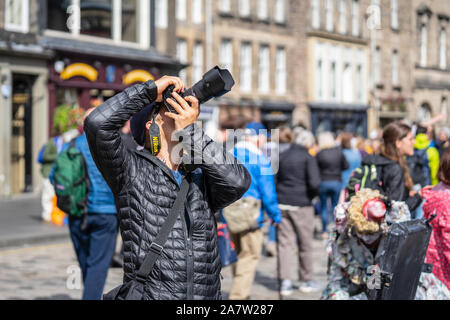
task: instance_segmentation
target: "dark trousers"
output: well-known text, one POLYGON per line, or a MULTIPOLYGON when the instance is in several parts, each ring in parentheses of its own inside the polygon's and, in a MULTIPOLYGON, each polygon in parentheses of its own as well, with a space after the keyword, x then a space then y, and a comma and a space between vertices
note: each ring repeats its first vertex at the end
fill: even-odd
POLYGON ((329 216, 334 214, 334 209, 338 203, 342 185, 342 182, 338 181, 323 181, 320 185, 319 191, 319 195, 321 204, 321 218, 322 222, 323 232, 326 232, 328 223, 330 223, 331 217, 329 216), (331 198, 331 209, 328 205, 328 199, 331 198))
POLYGON ((81 270, 83 278, 84 288, 82 300, 101 300, 106 279, 111 260, 114 254, 118 229, 117 215, 95 215, 89 214, 87 217, 87 228, 83 233, 80 228, 83 220, 79 219, 69 218, 69 224, 70 234, 81 270))

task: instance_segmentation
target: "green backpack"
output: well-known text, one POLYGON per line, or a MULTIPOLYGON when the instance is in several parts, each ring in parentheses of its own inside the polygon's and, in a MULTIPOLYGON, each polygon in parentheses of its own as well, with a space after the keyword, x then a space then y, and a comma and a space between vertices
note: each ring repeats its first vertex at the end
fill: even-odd
POLYGON ((382 184, 380 173, 375 165, 364 164, 359 167, 353 170, 348 183, 346 187, 348 195, 347 196, 347 201, 357 193, 360 189, 367 188, 377 190, 383 193, 382 184))
POLYGON ((70 143, 69 147, 59 155, 54 164, 54 177, 53 175, 55 193, 57 197, 57 207, 64 212, 73 217, 80 218, 86 215, 88 206, 89 179, 86 162, 81 152, 75 146, 75 138, 70 143))

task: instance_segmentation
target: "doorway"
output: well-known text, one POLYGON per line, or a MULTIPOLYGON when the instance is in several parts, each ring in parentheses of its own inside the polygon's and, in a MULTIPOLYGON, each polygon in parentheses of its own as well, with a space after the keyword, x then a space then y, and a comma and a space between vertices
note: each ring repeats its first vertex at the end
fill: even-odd
POLYGON ((32 89, 34 80, 33 76, 19 75, 14 74, 13 77, 13 85, 12 108, 11 113, 12 117, 11 156, 11 190, 13 194, 25 193, 33 191, 32 171, 33 162, 32 151, 32 89))

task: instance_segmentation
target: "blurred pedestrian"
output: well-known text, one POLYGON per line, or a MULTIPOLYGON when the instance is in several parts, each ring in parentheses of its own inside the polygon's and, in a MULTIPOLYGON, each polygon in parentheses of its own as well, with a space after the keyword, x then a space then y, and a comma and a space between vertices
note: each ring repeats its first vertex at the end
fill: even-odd
MULTIPOLYGON (((75 139, 75 146, 82 154, 86 163, 89 182, 88 204, 85 229, 81 229, 84 219, 78 219, 69 215, 69 226, 70 234, 81 270, 82 271, 84 287, 82 298, 84 300, 101 300, 104 287, 109 267, 114 253, 118 228, 118 224, 114 197, 111 191, 93 160, 85 133, 75 139)), ((95 108, 91 108, 86 111, 85 118, 86 119, 95 108)), ((50 176, 50 180, 54 182, 54 167, 50 176)), ((63 147, 61 152, 70 147, 68 142, 63 147)))
POLYGON ((347 161, 350 167, 342 172, 342 190, 346 187, 349 180, 350 176, 354 169, 358 168, 361 164, 362 156, 361 158, 361 153, 357 150, 356 145, 357 141, 349 132, 345 132, 341 134, 341 144, 342 150, 347 161))
POLYGON ((293 290, 291 271, 297 258, 299 265, 298 274, 301 284, 299 289, 303 292, 317 292, 322 289, 320 285, 312 280, 313 272, 313 251, 314 221, 314 211, 311 200, 318 194, 320 183, 320 174, 316 159, 309 154, 308 149, 314 144, 314 137, 311 132, 303 129, 295 131, 294 143, 280 158, 280 167, 278 172, 276 189, 278 197, 279 207, 282 213, 282 221, 278 228, 277 256, 278 272, 278 277, 280 281, 280 296, 289 296, 293 290))
POLYGON ((438 175, 439 183, 433 189, 429 188, 422 191, 424 199, 423 209, 425 218, 428 219, 433 215, 437 216, 430 222, 433 228, 428 247, 426 257, 426 263, 433 263, 433 274, 440 280, 450 289, 450 148, 447 148, 441 157, 438 175))
POLYGON ((447 149, 450 147, 450 127, 444 127, 440 129, 437 144, 439 155, 442 156, 442 155, 445 151, 447 149))
MULTIPOLYGON (((283 125, 275 129, 276 135, 271 137, 271 148, 270 159, 275 175, 275 183, 276 181, 277 173, 279 169, 280 158, 283 157, 283 153, 290 148, 293 140, 293 135, 292 131, 289 126, 283 125)), ((276 247, 277 239, 277 229, 274 224, 269 224, 268 241, 265 247, 265 251, 267 256, 276 256, 277 251, 276 247)))
POLYGON ((42 212, 41 216, 43 221, 47 222, 51 222, 51 215, 53 208, 53 199, 55 196, 54 188, 49 178, 50 173, 54 163, 59 153, 62 151, 63 145, 79 135, 79 131, 75 128, 63 133, 59 133, 54 137, 50 139, 44 144, 39 152, 37 162, 41 164, 42 185, 41 194, 41 200, 42 212))
POLYGON ((341 148, 336 146, 332 132, 321 132, 318 137, 318 142, 320 151, 317 155, 317 160, 320 171, 321 181, 319 194, 321 205, 322 233, 322 238, 327 239, 327 227, 331 219, 330 217, 334 210, 334 209, 338 202, 342 186, 342 171, 346 170, 350 167, 341 148), (328 204, 329 199, 331 200, 331 208, 328 204))
POLYGON ((281 214, 278 205, 273 170, 269 159, 265 157, 260 148, 265 142, 266 137, 265 132, 265 127, 259 123, 252 122, 247 125, 246 133, 242 141, 238 142, 234 150, 234 155, 247 169, 251 176, 251 183, 250 187, 241 199, 228 208, 224 209, 224 214, 230 230, 232 239, 238 255, 238 261, 232 266, 233 281, 229 299, 234 300, 248 299, 250 297, 251 289, 253 283, 257 265, 261 254, 263 243, 263 233, 262 229, 264 221, 263 210, 268 214, 272 223, 278 225, 281 221, 281 214), (233 231, 229 220, 226 213, 227 210, 231 210, 240 211, 247 214, 251 208, 252 212, 256 212, 256 220, 250 228, 240 232, 233 231))

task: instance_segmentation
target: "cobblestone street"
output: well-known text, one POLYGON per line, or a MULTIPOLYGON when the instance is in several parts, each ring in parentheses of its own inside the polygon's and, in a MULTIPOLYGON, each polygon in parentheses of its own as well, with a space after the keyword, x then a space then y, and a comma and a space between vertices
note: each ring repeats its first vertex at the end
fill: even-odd
MULTIPOLYGON (((82 292, 80 285, 81 276, 78 272, 78 265, 71 241, 63 240, 57 242, 17 248, 4 248, 0 250, 0 299, 5 300, 17 299, 34 300, 61 300, 80 299, 82 292)), ((258 300, 278 300, 278 286, 276 278, 276 258, 262 256, 257 271, 254 285, 252 289, 251 299, 258 300)), ((315 260, 314 271, 314 279, 324 285, 326 280, 326 258, 324 241, 314 240, 314 256, 315 260)), ((108 275, 105 292, 122 283, 122 270, 117 268, 111 268, 108 275)), ((227 300, 232 281, 230 267, 225 267, 222 272, 223 277, 222 284, 223 298, 227 300)), ((316 300, 320 297, 320 293, 306 294, 302 293, 297 290, 288 299, 316 300)))

